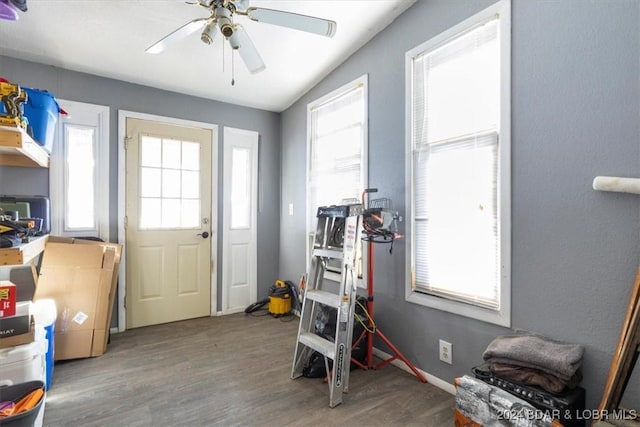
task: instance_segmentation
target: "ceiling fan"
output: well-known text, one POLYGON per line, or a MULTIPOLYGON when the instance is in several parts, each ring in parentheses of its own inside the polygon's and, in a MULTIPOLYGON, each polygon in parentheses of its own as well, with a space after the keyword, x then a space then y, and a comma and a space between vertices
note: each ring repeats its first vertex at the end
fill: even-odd
POLYGON ((246 16, 251 20, 280 26, 329 37, 333 37, 336 31, 337 24, 333 21, 321 18, 277 10, 255 7, 247 7, 250 0, 197 0, 188 4, 199 5, 209 10, 210 17, 194 19, 166 36, 146 49, 146 53, 155 54, 160 53, 170 46, 174 42, 202 29, 201 40, 207 44, 211 44, 218 30, 229 42, 232 48, 238 51, 248 70, 253 74, 260 72, 266 68, 265 64, 246 31, 240 24, 234 22, 234 15, 246 16))

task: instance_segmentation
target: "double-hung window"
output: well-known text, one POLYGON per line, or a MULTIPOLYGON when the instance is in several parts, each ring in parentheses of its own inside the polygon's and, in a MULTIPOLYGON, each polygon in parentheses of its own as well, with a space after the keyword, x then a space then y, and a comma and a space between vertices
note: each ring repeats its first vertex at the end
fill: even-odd
POLYGON ((307 112, 308 155, 307 176, 307 223, 308 247, 310 251, 317 221, 316 216, 318 206, 336 205, 348 200, 360 201, 362 190, 366 187, 367 157, 367 76, 365 75, 309 104, 307 112))
POLYGON ((406 54, 408 186, 407 210, 410 214, 411 233, 407 241, 409 258, 408 267, 407 300, 509 327, 510 321, 510 78, 510 21, 508 1, 503 0, 406 54))

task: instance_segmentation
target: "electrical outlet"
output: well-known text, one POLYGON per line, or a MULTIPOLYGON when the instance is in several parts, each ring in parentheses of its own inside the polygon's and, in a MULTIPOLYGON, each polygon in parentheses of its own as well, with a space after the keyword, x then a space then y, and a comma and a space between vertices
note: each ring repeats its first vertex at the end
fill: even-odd
POLYGON ((441 340, 439 340, 439 359, 444 362, 450 364, 452 364, 452 344, 448 342, 441 340))
POLYGON ((294 208, 293 203, 289 203, 288 210, 290 216, 293 216, 294 212, 294 208))

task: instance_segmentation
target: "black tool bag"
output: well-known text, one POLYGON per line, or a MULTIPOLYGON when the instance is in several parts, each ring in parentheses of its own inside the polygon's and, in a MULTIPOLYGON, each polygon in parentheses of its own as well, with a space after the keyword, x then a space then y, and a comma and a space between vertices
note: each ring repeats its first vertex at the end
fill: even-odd
POLYGON ((4 220, 0 220, 0 248, 7 248, 17 246, 21 244, 22 238, 28 236, 28 230, 19 225, 12 221, 4 220))
POLYGON ((30 209, 30 217, 33 219, 42 219, 41 224, 39 224, 39 229, 38 234, 41 235, 49 234, 51 232, 50 213, 50 201, 48 197, 44 196, 9 195, 0 195, 0 203, 9 203, 24 202, 29 203, 30 209))
POLYGON ((7 235, 4 234, 0 235, 0 248, 9 248, 20 245, 21 241, 21 239, 14 235, 7 235))

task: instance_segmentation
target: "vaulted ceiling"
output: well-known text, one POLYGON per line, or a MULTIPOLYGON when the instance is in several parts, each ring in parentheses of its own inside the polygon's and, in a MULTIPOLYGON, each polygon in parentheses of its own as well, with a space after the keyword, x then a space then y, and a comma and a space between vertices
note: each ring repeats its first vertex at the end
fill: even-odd
POLYGON ((252 20, 245 16, 236 15, 233 20, 243 26, 266 64, 266 70, 251 75, 239 56, 218 33, 210 46, 200 41, 200 32, 196 32, 176 42, 163 52, 156 55, 146 54, 144 50, 160 39, 193 19, 209 17, 209 11, 200 5, 171 0, 28 0, 28 11, 19 13, 18 21, 0 20, 0 55, 22 59, 201 97, 278 112, 284 110, 412 5, 415 0, 251 0, 249 6, 281 10, 333 20, 337 23, 337 33, 330 38, 252 20))

